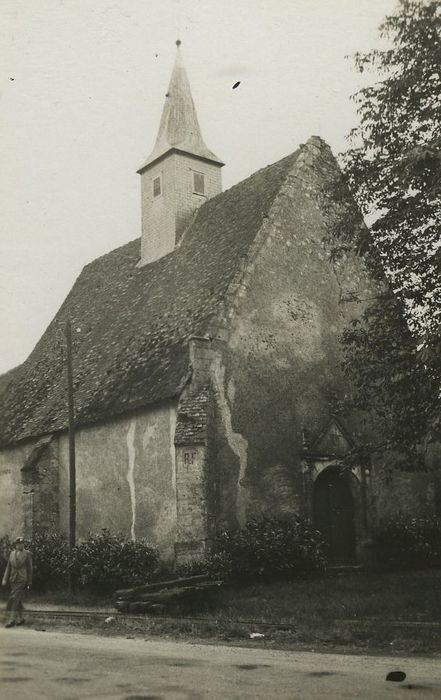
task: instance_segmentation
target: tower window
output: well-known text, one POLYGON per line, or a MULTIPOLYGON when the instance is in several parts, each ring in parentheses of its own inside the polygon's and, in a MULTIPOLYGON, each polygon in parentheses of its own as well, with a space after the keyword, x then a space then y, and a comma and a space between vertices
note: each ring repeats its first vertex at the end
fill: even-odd
POLYGON ((159 176, 153 179, 153 197, 155 198, 161 195, 162 191, 162 187, 161 176, 159 176))
POLYGON ((193 172, 193 191, 195 194, 204 195, 205 193, 205 178, 204 174, 197 172, 193 172))

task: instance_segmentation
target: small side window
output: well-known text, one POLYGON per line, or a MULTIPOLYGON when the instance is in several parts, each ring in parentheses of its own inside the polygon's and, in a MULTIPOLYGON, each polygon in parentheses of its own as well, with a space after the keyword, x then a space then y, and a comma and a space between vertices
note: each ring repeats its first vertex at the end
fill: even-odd
POLYGON ((161 176, 159 176, 153 179, 153 197, 155 198, 161 195, 162 191, 162 189, 161 176))
POLYGON ((195 194, 204 195, 205 193, 205 178, 204 174, 197 172, 193 172, 193 191, 195 194))

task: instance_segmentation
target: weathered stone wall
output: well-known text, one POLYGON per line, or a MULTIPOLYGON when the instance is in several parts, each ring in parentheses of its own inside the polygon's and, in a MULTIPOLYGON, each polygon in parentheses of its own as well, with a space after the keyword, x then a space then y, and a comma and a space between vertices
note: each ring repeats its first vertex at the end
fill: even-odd
MULTIPOLYGON (((176 536, 176 478, 174 438, 176 415, 176 406, 172 402, 161 406, 78 430, 76 437, 77 509, 78 537, 83 538, 91 531, 95 532, 105 527, 138 539, 144 537, 159 546, 163 559, 173 559, 176 536)), ((63 434, 60 438, 60 520, 62 531, 68 532, 68 436, 63 434)))
MULTIPOLYGON (((333 263, 329 261, 328 223, 333 207, 323 205, 323 195, 330 191, 336 166, 328 148, 320 140, 312 139, 284 185, 257 239, 254 254, 234 288, 230 304, 230 317, 226 313, 210 331, 214 338, 212 372, 216 400, 215 417, 216 430, 213 453, 219 494, 216 513, 218 527, 242 524, 249 516, 293 512, 311 514, 311 503, 303 503, 308 496, 302 466, 305 433, 316 439, 329 421, 334 398, 342 398, 349 388, 341 369, 340 335, 349 320, 362 313, 366 302, 375 292, 362 261, 355 253, 333 263)), ((366 525, 356 515, 357 547, 367 535, 369 530, 394 513, 429 515, 439 509, 441 490, 433 477, 419 474, 397 474, 388 482, 377 468, 367 480, 364 495, 368 513, 366 525)), ((356 509, 363 507, 361 481, 354 477, 359 491, 353 496, 356 509)), ((350 426, 353 437, 364 427, 354 418, 350 426)))
POLYGON ((206 200, 220 193, 222 189, 220 166, 179 153, 171 153, 144 171, 141 176, 142 227, 141 250, 141 264, 152 262, 172 251, 186 228, 190 223, 195 212, 206 200), (205 175, 205 196, 193 193, 193 181, 192 170, 205 175), (153 198, 153 180, 161 175, 162 185, 162 193, 159 197, 153 198))
POLYGON ((21 445, 4 449, 0 451, 0 536, 8 535, 12 538, 23 534, 24 518, 22 488, 22 475, 21 471, 29 455, 33 449, 35 441, 30 441, 21 445))
POLYGON ((213 335, 225 339, 215 341, 214 381, 216 393, 218 435, 216 449, 216 468, 220 482, 219 523, 231 525, 255 514, 300 511, 302 491, 301 465, 304 429, 317 436, 330 418, 331 398, 335 395, 342 397, 345 391, 345 383, 340 367, 339 335, 348 320, 360 312, 365 298, 371 294, 370 283, 361 261, 355 255, 333 266, 329 261, 329 251, 324 239, 327 234, 326 215, 320 200, 336 167, 327 147, 312 140, 296 163, 271 210, 256 243, 255 255, 235 290, 232 319, 224 324, 228 331, 213 329, 213 335), (353 292, 357 292, 362 301, 354 301, 353 292))
POLYGON ((36 514, 36 523, 39 528, 49 531, 53 531, 59 527, 59 472, 58 439, 52 441, 38 467, 39 483, 39 497, 38 510, 36 514))
POLYGON ((216 514, 217 482, 212 460, 213 436, 212 393, 210 380, 213 355, 210 341, 205 338, 192 337, 189 342, 189 358, 191 369, 191 378, 181 395, 179 402, 175 435, 176 457, 177 536, 175 551, 177 564, 202 556, 209 547, 216 530, 216 514))
POLYGON ((32 538, 37 531, 55 532, 59 530, 59 475, 58 440, 51 435, 37 442, 35 449, 31 452, 21 472, 23 507, 23 530, 24 536, 32 538))
POLYGON ((175 547, 176 558, 179 563, 202 556, 205 550, 208 537, 208 520, 206 470, 207 461, 205 445, 178 445, 176 449, 177 487, 177 539, 175 547))

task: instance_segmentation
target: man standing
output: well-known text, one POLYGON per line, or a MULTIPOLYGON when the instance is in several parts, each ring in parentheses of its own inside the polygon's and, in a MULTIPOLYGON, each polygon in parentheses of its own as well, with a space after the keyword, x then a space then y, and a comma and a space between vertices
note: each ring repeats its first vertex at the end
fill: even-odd
POLYGON ((18 625, 24 624, 23 613, 23 600, 25 591, 29 589, 32 583, 32 553, 24 548, 24 538, 18 537, 15 542, 15 549, 11 552, 3 578, 2 585, 5 586, 10 585, 10 594, 7 605, 7 610, 10 614, 6 627, 9 628, 18 625))

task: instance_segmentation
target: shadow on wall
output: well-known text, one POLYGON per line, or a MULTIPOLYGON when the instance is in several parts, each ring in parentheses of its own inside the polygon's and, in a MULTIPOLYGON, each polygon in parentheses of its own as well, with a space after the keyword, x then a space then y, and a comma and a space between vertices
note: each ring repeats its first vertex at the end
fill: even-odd
POLYGON ((298 497, 291 473, 288 467, 283 464, 267 467, 261 479, 262 508, 261 510, 262 514, 273 517, 291 515, 297 512, 298 502, 298 497))

